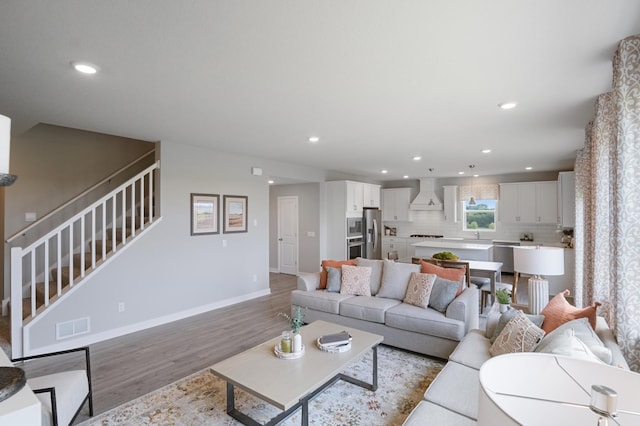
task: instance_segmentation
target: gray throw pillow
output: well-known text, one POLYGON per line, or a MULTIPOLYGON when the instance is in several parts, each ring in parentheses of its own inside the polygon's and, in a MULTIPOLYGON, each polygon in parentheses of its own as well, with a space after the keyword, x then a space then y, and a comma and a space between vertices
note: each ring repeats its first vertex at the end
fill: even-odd
POLYGON ((371 295, 376 295, 380 288, 384 261, 383 260, 367 259, 359 257, 356 260, 356 266, 365 267, 371 267, 370 285, 371 295))
POLYGON ((444 313, 451 302, 455 299, 457 291, 460 285, 461 284, 457 281, 446 280, 437 276, 432 288, 429 300, 429 306, 438 311, 444 313))
POLYGON ((341 288, 341 284, 342 274, 341 268, 326 267, 327 273, 327 284, 326 288, 328 292, 334 292, 339 293, 341 288))
MULTIPOLYGON (((518 309, 511 308, 502 314, 499 320, 493 335, 490 339, 490 342, 493 343, 509 321, 516 316, 518 309)), ((539 328, 541 327, 544 320, 544 316, 540 315, 535 315, 525 314, 526 317, 535 325, 539 328)))
POLYGON ((376 297, 382 297, 400 300, 401 301, 404 299, 410 278, 412 272, 420 272, 420 265, 395 262, 390 260, 384 259, 384 263, 382 275, 381 285, 376 297))

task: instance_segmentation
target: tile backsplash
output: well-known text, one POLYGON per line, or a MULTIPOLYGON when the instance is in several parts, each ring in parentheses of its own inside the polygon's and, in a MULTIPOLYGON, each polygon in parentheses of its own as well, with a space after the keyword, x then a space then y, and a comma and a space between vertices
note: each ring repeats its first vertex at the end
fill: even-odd
MULTIPOLYGON (((446 237, 451 237, 474 238, 476 234, 472 231, 462 231, 462 222, 453 223, 445 222, 443 211, 410 211, 411 222, 385 222, 384 224, 388 226, 396 227, 398 236, 408 236, 412 234, 432 234, 443 235, 446 237)), ((495 232, 480 232, 480 239, 501 240, 511 240, 518 241, 521 234, 525 232, 533 235, 534 241, 553 243, 561 243, 562 233, 557 229, 555 225, 545 225, 506 223, 498 222, 496 228, 495 232)))

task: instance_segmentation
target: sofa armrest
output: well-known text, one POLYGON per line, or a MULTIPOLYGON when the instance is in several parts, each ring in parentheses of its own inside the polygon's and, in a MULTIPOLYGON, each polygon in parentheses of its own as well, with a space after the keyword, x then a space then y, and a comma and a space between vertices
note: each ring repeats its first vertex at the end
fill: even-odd
POLYGON ((315 290, 319 287, 320 279, 320 272, 314 272, 310 273, 306 272, 301 272, 297 277, 297 289, 304 291, 311 291, 315 290))
POLYGON ((603 317, 597 316, 596 319, 596 333, 606 347, 612 351, 612 361, 611 365, 620 367, 629 370, 629 365, 624 357, 611 328, 608 325, 606 321, 603 317))
POLYGON ((465 323, 465 334, 472 329, 479 328, 479 290, 475 287, 468 287, 448 305, 446 312, 446 317, 462 321, 465 323))

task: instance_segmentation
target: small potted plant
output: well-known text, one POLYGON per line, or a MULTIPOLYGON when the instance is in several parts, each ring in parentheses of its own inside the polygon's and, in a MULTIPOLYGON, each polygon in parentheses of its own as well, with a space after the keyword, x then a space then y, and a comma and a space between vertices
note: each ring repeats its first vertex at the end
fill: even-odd
POLYGON ((500 306, 500 312, 504 312, 507 311, 510 303, 510 298, 511 294, 509 290, 505 288, 501 288, 496 290, 496 298, 500 306))
POLYGON ((292 346, 292 352, 298 352, 302 350, 302 345, 301 336, 299 332, 301 327, 304 325, 303 319, 306 314, 306 308, 304 314, 300 307, 296 306, 293 310, 292 316, 284 312, 279 312, 278 315, 284 317, 288 322, 291 329, 293 333, 292 346))

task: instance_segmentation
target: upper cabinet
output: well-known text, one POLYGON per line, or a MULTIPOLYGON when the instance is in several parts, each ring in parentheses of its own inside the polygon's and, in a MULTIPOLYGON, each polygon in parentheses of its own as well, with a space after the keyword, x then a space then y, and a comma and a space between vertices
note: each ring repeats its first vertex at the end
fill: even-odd
POLYGON ((458 222, 458 213, 457 186, 444 186, 444 215, 445 221, 450 223, 454 223, 458 222))
POLYGON ((411 195, 411 188, 395 188, 391 189, 382 189, 382 221, 409 221, 409 207, 411 195))
POLYGON ((528 183, 510 183, 500 184, 500 200, 499 204, 500 222, 506 222, 549 224, 556 224, 558 219, 557 200, 557 186, 556 182, 530 182, 528 183))
POLYGON ((575 225, 575 173, 572 171, 568 172, 559 172, 557 187, 558 195, 558 224, 564 228, 573 228, 575 225))
POLYGON ((329 196, 333 203, 338 203, 341 207, 344 206, 344 211, 345 217, 358 217, 362 216, 364 207, 369 207, 380 208, 380 186, 366 183, 351 181, 333 181, 328 183, 329 196))
POLYGON ((363 207, 367 207, 380 208, 381 206, 381 196, 380 192, 381 188, 379 185, 364 183, 363 186, 363 207))
POLYGON ((345 181, 346 189, 346 197, 347 214, 354 214, 358 216, 362 216, 363 205, 364 187, 364 183, 358 182, 349 181, 345 181))

